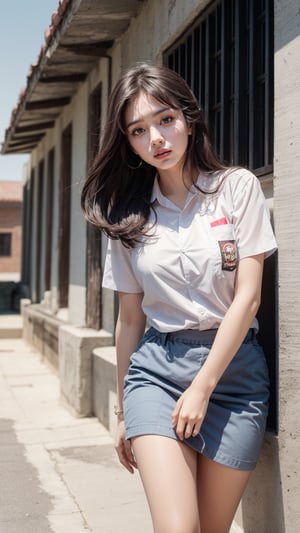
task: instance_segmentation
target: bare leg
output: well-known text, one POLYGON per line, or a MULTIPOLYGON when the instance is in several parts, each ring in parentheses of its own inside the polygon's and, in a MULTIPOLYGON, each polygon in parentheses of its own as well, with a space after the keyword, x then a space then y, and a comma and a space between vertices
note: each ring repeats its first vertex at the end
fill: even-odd
POLYGON ((155 435, 146 435, 132 439, 132 446, 149 505, 154 527, 154 533, 200 533, 196 483, 197 475, 197 456, 196 452, 181 442, 171 438, 155 435))
POLYGON ((250 476, 251 472, 245 471, 241 471, 230 468, 213 461, 202 455, 198 457, 198 484, 198 493, 201 533, 228 533, 241 498, 250 476))

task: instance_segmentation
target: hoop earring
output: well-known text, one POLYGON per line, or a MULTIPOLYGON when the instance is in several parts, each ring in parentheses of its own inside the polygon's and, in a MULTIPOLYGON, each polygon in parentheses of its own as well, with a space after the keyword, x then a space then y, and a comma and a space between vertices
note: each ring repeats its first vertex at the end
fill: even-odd
POLYGON ((127 161, 125 161, 128 168, 132 170, 135 170, 139 169, 142 165, 143 161, 140 157, 140 161, 137 166, 134 166, 136 167, 130 165, 127 161))

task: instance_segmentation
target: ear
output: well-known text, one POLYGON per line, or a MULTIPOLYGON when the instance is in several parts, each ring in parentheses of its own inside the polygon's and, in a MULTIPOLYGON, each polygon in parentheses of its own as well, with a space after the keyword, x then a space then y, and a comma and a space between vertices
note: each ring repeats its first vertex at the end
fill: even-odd
POLYGON ((192 133, 192 126, 190 125, 188 125, 188 135, 191 135, 192 133))

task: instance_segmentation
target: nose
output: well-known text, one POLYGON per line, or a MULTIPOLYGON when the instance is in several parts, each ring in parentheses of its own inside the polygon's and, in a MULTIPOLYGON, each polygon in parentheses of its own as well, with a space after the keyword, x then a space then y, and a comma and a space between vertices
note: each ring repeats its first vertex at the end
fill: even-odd
POLYGON ((151 127, 150 130, 150 137, 151 145, 153 146, 157 146, 161 145, 164 141, 164 138, 159 129, 155 127, 151 127))

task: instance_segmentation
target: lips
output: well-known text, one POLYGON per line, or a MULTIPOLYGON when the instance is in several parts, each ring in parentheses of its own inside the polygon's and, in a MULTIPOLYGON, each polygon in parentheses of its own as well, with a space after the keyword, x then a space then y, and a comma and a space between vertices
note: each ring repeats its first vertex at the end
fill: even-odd
POLYGON ((161 159, 167 156, 171 153, 171 150, 165 149, 159 149, 154 153, 154 157, 157 159, 161 159))

